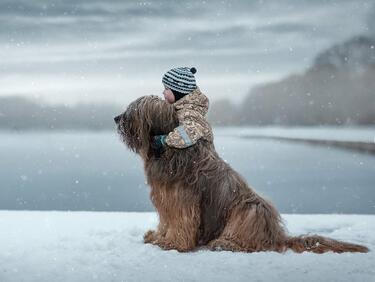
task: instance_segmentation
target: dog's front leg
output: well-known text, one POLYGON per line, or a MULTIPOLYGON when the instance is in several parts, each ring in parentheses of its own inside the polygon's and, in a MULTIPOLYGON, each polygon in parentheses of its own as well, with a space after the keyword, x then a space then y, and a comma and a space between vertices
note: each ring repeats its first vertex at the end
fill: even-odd
POLYGON ((200 223, 200 196, 191 192, 191 190, 179 185, 174 185, 176 186, 166 187, 169 189, 163 189, 163 186, 155 186, 152 191, 152 200, 158 212, 160 222, 156 234, 148 236, 156 238, 152 243, 165 250, 169 250, 174 249, 183 252, 191 251, 197 247, 198 241, 198 234, 200 223))
POLYGON ((191 207, 190 207, 183 212, 183 216, 176 219, 168 224, 165 230, 165 236, 159 236, 154 243, 164 250, 169 250, 174 249, 180 252, 185 252, 193 250, 197 247, 198 239, 198 235, 200 220, 199 213, 195 212, 197 211, 191 207))
POLYGON ((180 252, 185 252, 190 251, 196 248, 197 246, 196 239, 196 235, 193 231, 189 234, 184 234, 180 232, 176 231, 173 231, 169 230, 168 235, 167 237, 157 239, 154 243, 164 250, 170 250, 174 249, 180 252))

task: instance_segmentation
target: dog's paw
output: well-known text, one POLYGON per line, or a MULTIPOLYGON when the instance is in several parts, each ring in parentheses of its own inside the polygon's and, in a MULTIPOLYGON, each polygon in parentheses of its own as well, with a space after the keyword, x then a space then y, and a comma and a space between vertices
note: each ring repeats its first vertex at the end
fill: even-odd
POLYGON ((171 250, 176 249, 174 245, 167 241, 163 240, 158 240, 154 242, 156 243, 155 244, 159 246, 161 249, 166 250, 171 250))
POLYGON ((186 252, 190 250, 184 246, 181 246, 172 242, 168 240, 163 239, 159 239, 154 242, 154 243, 162 249, 165 250, 176 250, 179 252, 186 252))
POLYGON ((179 252, 186 252, 193 251, 195 248, 195 246, 191 246, 184 244, 183 244, 180 242, 176 242, 160 238, 155 241, 154 244, 160 247, 161 249, 166 250, 175 250, 179 252))
POLYGON ((207 248, 213 251, 240 251, 241 249, 237 244, 229 240, 223 239, 215 239, 208 243, 207 248))
POLYGON ((207 246, 209 250, 215 251, 219 251, 223 250, 221 241, 216 239, 217 240, 214 240, 210 242, 209 242, 207 246))
POLYGON ((144 243, 154 243, 154 242, 156 239, 156 234, 155 234, 156 232, 152 230, 148 230, 144 235, 143 237, 144 243))

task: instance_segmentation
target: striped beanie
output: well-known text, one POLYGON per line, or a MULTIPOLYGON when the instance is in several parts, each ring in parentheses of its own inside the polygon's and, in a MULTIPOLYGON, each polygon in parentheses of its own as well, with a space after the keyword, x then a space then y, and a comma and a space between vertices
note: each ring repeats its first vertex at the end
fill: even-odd
POLYGON ((184 67, 180 67, 178 68, 174 68, 165 73, 162 79, 162 83, 167 87, 171 89, 175 97, 176 101, 195 90, 197 88, 196 81, 194 75, 196 73, 196 69, 194 67, 190 68, 184 67))

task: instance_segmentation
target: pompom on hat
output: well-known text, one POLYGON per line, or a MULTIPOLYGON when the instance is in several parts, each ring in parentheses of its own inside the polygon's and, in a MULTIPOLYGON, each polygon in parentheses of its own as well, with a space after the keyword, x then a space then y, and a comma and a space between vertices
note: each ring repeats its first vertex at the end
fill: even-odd
POLYGON ((191 93, 197 88, 196 81, 194 75, 197 71, 196 68, 178 67, 179 68, 174 68, 166 72, 163 77, 162 82, 164 86, 172 90, 176 101, 180 99, 186 95, 191 93))

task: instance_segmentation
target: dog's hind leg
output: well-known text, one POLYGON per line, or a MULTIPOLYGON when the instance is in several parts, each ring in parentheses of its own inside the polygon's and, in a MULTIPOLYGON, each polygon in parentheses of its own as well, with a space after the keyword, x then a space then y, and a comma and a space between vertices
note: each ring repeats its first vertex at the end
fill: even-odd
POLYGON ((285 237, 284 232, 279 222, 279 218, 277 212, 266 202, 260 201, 256 204, 247 204, 234 208, 231 212, 223 231, 218 238, 209 244, 209 248, 218 250, 218 249, 234 251, 252 252, 267 251, 265 250, 283 252, 286 248, 279 242, 283 242, 285 237))

